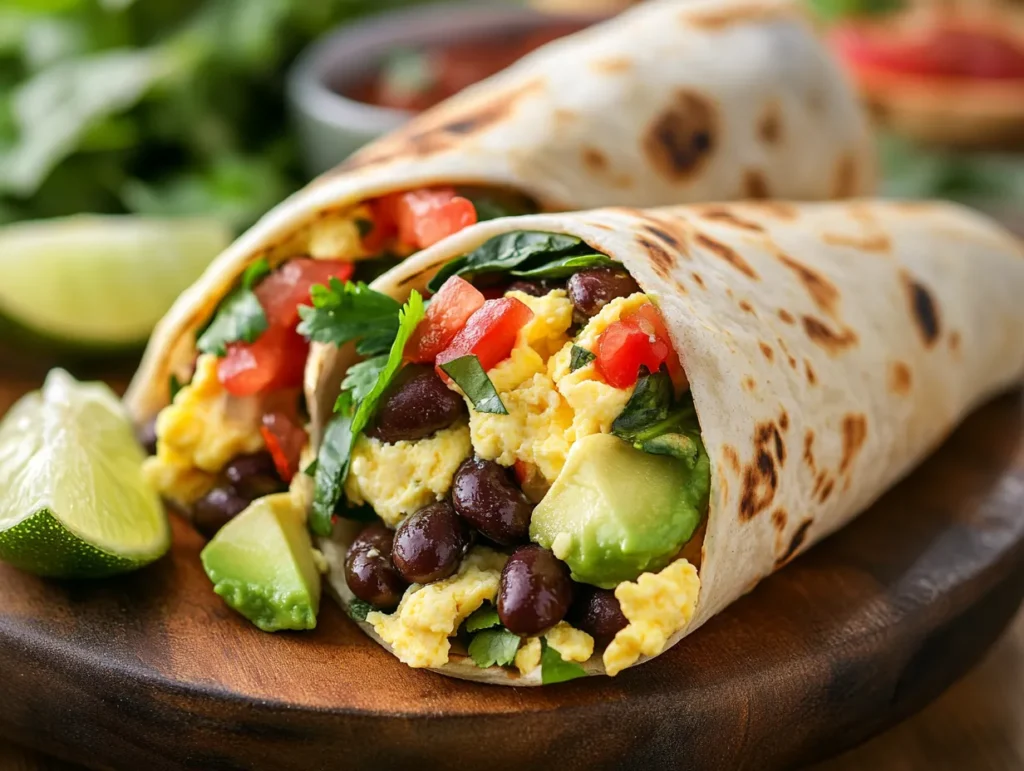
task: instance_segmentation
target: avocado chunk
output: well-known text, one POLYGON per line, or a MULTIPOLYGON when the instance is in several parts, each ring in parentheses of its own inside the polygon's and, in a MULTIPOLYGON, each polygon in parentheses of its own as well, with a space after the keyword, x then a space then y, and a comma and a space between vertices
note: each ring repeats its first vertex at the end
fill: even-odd
POLYGON ((706 508, 710 484, 710 464, 707 454, 701 449, 692 465, 675 457, 645 453, 611 434, 595 434, 576 441, 559 476, 532 515, 530 534, 533 541, 551 550, 570 567, 573 580, 611 589, 622 582, 634 580, 643 572, 659 570, 668 564, 695 532, 706 508))
POLYGON ((303 511, 289 494, 283 493, 258 499, 221 529, 202 551, 201 560, 207 575, 214 584, 214 590, 231 607, 264 631, 315 629, 321 594, 321 581, 303 511))

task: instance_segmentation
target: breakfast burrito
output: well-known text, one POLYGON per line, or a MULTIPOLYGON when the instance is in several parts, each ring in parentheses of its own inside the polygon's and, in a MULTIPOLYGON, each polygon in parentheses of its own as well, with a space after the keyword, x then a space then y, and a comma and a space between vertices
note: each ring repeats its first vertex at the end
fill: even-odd
POLYGON ((865 192, 873 180, 866 126, 851 91, 797 10, 798 1, 673 0, 657 2, 538 50, 508 70, 425 113, 402 130, 371 145, 278 206, 224 252, 180 298, 157 327, 125 401, 150 446, 146 476, 166 499, 210 534, 260 496, 282 490, 295 475, 306 441, 306 408, 299 395, 310 341, 323 338, 315 323, 302 323, 299 307, 310 304, 310 288, 336 279, 368 281, 406 256, 478 221, 500 215, 617 204, 650 205, 773 194, 817 199, 865 192))
POLYGON ((858 201, 838 203, 747 202, 645 210, 624 208, 502 219, 469 228, 397 267, 372 288, 340 285, 312 311, 338 344, 314 350, 312 367, 340 366, 346 373, 340 390, 310 394, 315 423, 325 426, 312 476, 310 523, 329 566, 328 582, 353 619, 405 664, 507 686, 550 683, 586 674, 615 674, 666 650, 793 558, 862 511, 936 446, 970 409, 1024 376, 1024 248, 986 218, 952 204, 858 201), (376 357, 362 358, 352 346, 371 338, 392 345, 376 357))

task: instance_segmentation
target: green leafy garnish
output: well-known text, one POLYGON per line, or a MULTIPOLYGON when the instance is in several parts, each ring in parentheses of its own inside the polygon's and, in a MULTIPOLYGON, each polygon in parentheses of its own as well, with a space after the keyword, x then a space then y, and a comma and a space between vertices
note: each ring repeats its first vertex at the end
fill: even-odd
POLYGON ((242 341, 248 343, 255 342, 268 326, 266 315, 258 299, 252 290, 258 282, 270 272, 270 266, 266 259, 261 258, 249 266, 244 272, 241 285, 230 293, 220 304, 211 322, 202 333, 196 344, 197 349, 203 353, 225 356, 228 343, 242 341))
POLYGON ((556 259, 546 264, 530 269, 509 271, 510 275, 526 279, 557 279, 566 278, 582 270, 618 265, 619 263, 602 254, 587 254, 589 255, 574 256, 556 259))
POLYGON ((371 392, 388 361, 388 354, 383 354, 354 364, 349 368, 341 385, 342 391, 350 394, 352 399, 358 403, 371 392))
POLYGON ((315 457, 306 467, 303 471, 303 475, 313 478, 315 477, 316 470, 318 466, 318 462, 315 457))
POLYGON ((902 10, 905 5, 905 0, 810 0, 811 5, 818 14, 827 19, 833 21, 851 17, 860 17, 884 14, 902 10))
POLYGON ((629 442, 637 449, 651 454, 670 455, 686 462, 688 468, 695 469, 708 459, 701 439, 699 424, 689 391, 679 400, 674 399, 673 386, 669 375, 664 370, 651 374, 644 369, 633 394, 621 413, 612 424, 612 433, 629 442))
POLYGON ((559 652, 548 644, 546 639, 542 639, 541 669, 542 683, 546 685, 569 681, 587 676, 584 668, 578 663, 564 660, 559 652))
POLYGON ((491 195, 472 193, 465 196, 472 201, 477 214, 477 221, 480 222, 510 216, 518 216, 536 212, 536 207, 528 204, 526 200, 513 202, 504 199, 500 200, 491 195))
POLYGON ((365 621, 368 614, 374 610, 373 606, 361 599, 355 598, 348 605, 347 609, 350 617, 357 621, 365 621))
POLYGON ((643 366, 633 393, 622 412, 612 423, 612 433, 628 440, 633 434, 652 424, 667 418, 671 410, 673 395, 673 385, 666 371, 651 373, 643 366))
POLYGON ((517 231, 493 237, 472 252, 447 263, 428 284, 428 289, 435 293, 451 275, 458 275, 469 281, 478 276, 507 273, 517 269, 527 271, 567 257, 593 254, 593 249, 577 238, 565 235, 530 231, 517 231))
POLYGON ((332 418, 325 431, 318 452, 314 477, 314 498, 309 519, 309 527, 316 535, 329 536, 332 530, 332 519, 335 508, 342 494, 344 482, 348 472, 352 446, 356 437, 352 429, 352 400, 349 394, 343 393, 336 408, 337 414, 332 418))
POLYGON ((389 350, 399 326, 398 312, 401 307, 397 301, 386 295, 371 289, 365 283, 343 282, 331 277, 329 286, 315 285, 311 288, 312 306, 299 306, 299 313, 302 320, 298 327, 298 332, 310 341, 340 346, 353 340, 360 340, 359 351, 361 355, 372 355, 389 350))
POLYGON ((477 356, 469 354, 440 365, 441 369, 454 381, 471 401, 475 410, 481 413, 507 415, 508 413, 492 382, 482 367, 477 356))
POLYGON ((507 666, 512 664, 521 642, 520 638, 516 635, 503 628, 486 629, 475 634, 468 646, 469 655, 477 666, 481 668, 487 668, 493 666, 507 666))
POLYGON ((361 239, 364 239, 374 231, 375 224, 372 220, 363 218, 357 218, 355 221, 356 227, 361 239))
POLYGON ((574 372, 588 364, 596 358, 595 354, 586 349, 574 344, 571 349, 570 362, 570 372, 574 372))
POLYGON ((178 379, 176 375, 171 374, 169 380, 169 387, 170 399, 173 403, 174 399, 184 386, 184 384, 178 379))
POLYGON ((467 619, 465 623, 465 628, 467 632, 471 633, 495 627, 501 624, 496 608, 490 604, 485 604, 472 613, 467 619))

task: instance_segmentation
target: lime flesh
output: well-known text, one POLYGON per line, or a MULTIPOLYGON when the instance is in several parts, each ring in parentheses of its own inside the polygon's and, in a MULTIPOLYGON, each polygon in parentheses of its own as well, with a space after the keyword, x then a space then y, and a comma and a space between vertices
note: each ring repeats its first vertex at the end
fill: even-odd
POLYGON ((80 215, 66 218, 19 223, 0 228, 0 320, 33 341, 52 341, 57 348, 118 349, 141 344, 181 292, 194 282, 208 264, 230 241, 231 231, 217 219, 162 219, 131 216, 80 215))
POLYGON ((134 570, 162 556, 171 545, 168 520, 157 495, 145 482, 140 469, 144 456, 119 401, 105 384, 80 384, 62 370, 52 370, 40 392, 29 393, 14 405, 0 425, 0 559, 39 575, 72 578, 100 577, 134 570))

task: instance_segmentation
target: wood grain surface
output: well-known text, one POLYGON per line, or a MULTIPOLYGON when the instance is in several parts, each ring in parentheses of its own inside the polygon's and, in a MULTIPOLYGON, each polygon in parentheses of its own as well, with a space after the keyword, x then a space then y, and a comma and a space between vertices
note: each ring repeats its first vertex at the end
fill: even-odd
MULTIPOLYGON (((180 522, 175 522, 175 547, 167 559, 128 577, 91 583, 41 581, 0 565, 0 737, 73 762, 99 768, 152 769, 486 767, 493 769, 543 767, 556 757, 560 768, 786 768, 832 756, 918 711, 978 661, 1018 611, 1024 585, 1024 396, 1016 391, 981 408, 924 466, 846 529, 810 551, 664 656, 618 677, 526 691, 483 687, 405 668, 360 633, 332 603, 325 606, 315 633, 266 635, 249 626, 214 597, 198 563, 201 538, 180 522)), ((1017 734, 995 714, 1020 715, 1020 705, 996 704, 984 729, 979 691, 970 714, 946 708, 936 729, 921 728, 918 753, 896 769, 939 768, 926 758, 953 759, 957 738, 970 730, 975 746, 1017 734)), ((43 370, 7 364, 0 371, 0 413, 20 393, 39 384, 43 370)), ((881 768, 888 749, 861 748, 871 766, 859 765, 856 754, 833 761, 825 769, 881 768)), ((1021 686, 1019 646, 987 681, 1021 686)), ((0 748, 25 768, 66 767, 0 748)), ((957 768, 987 768, 963 761, 957 768)))

